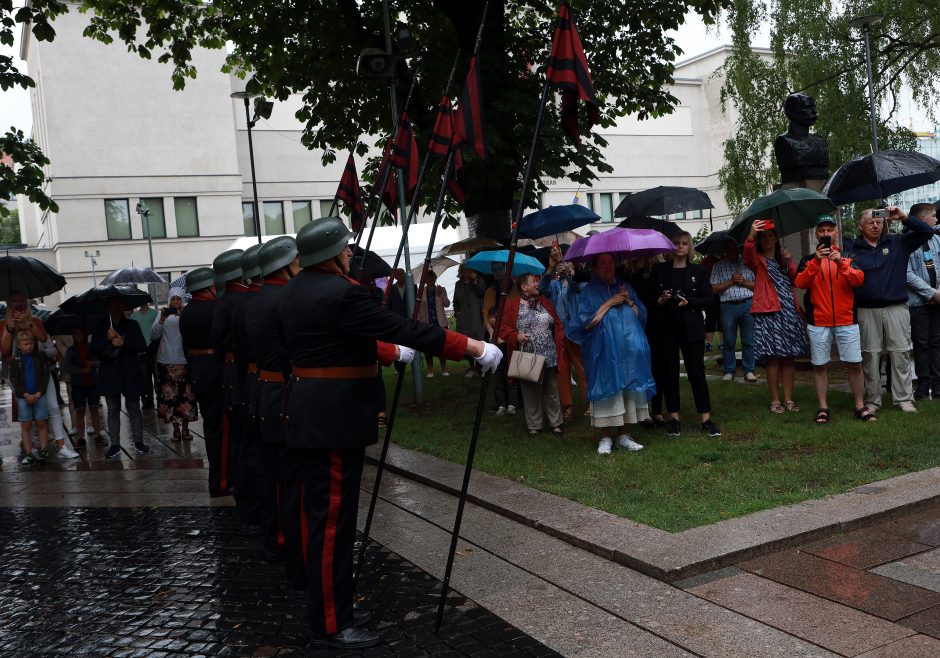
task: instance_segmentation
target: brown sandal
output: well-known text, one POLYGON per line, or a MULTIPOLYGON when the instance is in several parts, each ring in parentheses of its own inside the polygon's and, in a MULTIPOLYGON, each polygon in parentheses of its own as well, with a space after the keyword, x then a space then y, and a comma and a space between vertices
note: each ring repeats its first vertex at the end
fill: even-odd
POLYGON ((784 406, 785 406, 786 411, 795 412, 799 412, 800 408, 795 401, 790 400, 785 402, 784 406))
POLYGON ((784 409, 783 405, 779 402, 771 402, 770 406, 769 408, 771 412, 776 414, 780 414, 784 413, 784 409))

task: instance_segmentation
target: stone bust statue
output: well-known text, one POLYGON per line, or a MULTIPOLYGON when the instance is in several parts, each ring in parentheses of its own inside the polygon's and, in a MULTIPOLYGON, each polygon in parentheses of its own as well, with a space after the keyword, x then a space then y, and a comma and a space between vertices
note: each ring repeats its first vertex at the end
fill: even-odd
POLYGON ((828 144, 824 138, 810 133, 810 128, 818 118, 814 98, 802 93, 789 94, 784 104, 784 111, 790 122, 787 132, 781 135, 775 140, 774 149, 782 183, 795 183, 807 180, 825 180, 829 178, 829 157, 828 144))

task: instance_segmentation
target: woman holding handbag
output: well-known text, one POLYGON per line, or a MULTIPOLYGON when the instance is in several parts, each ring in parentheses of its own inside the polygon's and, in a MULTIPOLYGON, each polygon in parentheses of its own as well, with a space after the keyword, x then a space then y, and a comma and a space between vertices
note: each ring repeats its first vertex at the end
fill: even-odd
POLYGON ((510 359, 510 376, 519 375, 527 426, 530 435, 538 434, 546 419, 554 434, 559 435, 563 433, 562 402, 559 397, 558 378, 570 376, 564 345, 564 329, 551 302, 538 291, 539 276, 528 274, 516 279, 521 296, 506 301, 498 335, 507 343, 510 359), (531 367, 517 369, 522 353, 533 353, 544 360, 539 378, 537 359, 524 359, 533 363, 531 367), (518 365, 513 369, 513 361, 518 365))

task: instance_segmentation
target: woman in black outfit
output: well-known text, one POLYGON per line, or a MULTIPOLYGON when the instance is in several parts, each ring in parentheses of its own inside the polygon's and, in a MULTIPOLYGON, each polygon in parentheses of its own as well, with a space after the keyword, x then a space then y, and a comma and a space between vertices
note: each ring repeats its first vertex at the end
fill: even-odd
MULTIPOLYGON (((711 406, 704 365, 705 329, 702 311, 711 302, 713 295, 705 267, 690 262, 691 234, 682 231, 672 239, 677 249, 666 262, 654 265, 650 278, 653 286, 659 295, 654 306, 657 332, 652 346, 653 372, 658 389, 664 399, 670 417, 665 432, 670 436, 680 436, 679 354, 681 350, 697 411, 701 414, 702 430, 711 437, 721 436, 720 431, 710 418, 711 406)), ((662 402, 654 398, 654 415, 660 415, 662 402)))

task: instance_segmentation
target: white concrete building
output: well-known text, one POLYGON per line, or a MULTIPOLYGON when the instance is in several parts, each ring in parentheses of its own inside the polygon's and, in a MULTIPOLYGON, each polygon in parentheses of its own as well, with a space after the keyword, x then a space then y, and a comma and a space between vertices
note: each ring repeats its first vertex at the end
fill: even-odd
MULTIPOLYGON (((19 200, 22 241, 28 245, 27 252, 47 262, 68 278, 68 287, 46 301, 53 306, 119 267, 150 264, 145 228, 135 208, 139 202, 149 208, 154 268, 170 280, 192 267, 203 265, 251 232, 251 177, 243 101, 229 96, 244 83, 220 73, 224 52, 199 50, 192 55, 199 74, 181 93, 172 89, 169 65, 143 60, 116 45, 107 46, 81 36, 87 19, 75 11, 57 18, 54 42, 38 42, 24 29, 20 53, 37 85, 31 92, 34 138, 49 157, 47 192, 59 205, 59 213, 42 212, 23 198, 19 200)), ((723 144, 734 124, 719 107, 720 78, 711 76, 726 59, 729 48, 719 48, 679 64, 671 91, 681 102, 672 115, 643 123, 627 117, 603 133, 610 143, 606 156, 615 172, 603 175, 590 190, 580 190, 580 202, 595 208, 609 228, 612 212, 624 194, 657 185, 688 185, 707 191, 716 207, 713 216, 717 229, 730 220, 717 179, 723 144)), ((275 105, 272 118, 258 123, 252 131, 264 236, 295 232, 312 217, 326 215, 345 163, 342 153, 335 164, 323 167, 319 154, 300 145, 301 125, 294 117, 299 98, 275 105)), ((572 203, 578 186, 564 179, 550 181, 542 204, 572 203)), ((708 212, 685 219, 693 234, 708 218, 708 212)), ((440 245, 460 238, 453 229, 438 237, 440 245)), ((387 244, 395 241, 393 236, 382 235, 387 244)))

